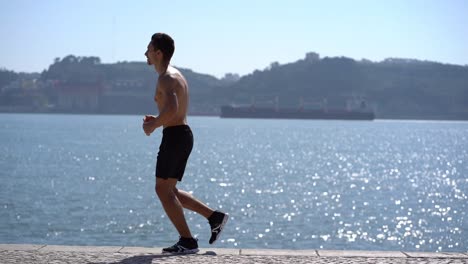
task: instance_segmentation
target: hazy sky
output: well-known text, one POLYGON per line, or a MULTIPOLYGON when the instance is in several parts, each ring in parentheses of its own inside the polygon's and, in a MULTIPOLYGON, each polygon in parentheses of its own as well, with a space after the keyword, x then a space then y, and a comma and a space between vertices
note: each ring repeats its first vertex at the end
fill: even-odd
POLYGON ((468 0, 327 0, 317 1, 233 0, 229 1, 219 0, 118 1, 114 0, 0 0, 0 68, 25 72, 41 71, 49 66, 55 58, 73 54, 79 56, 99 56, 104 64, 119 61, 145 61, 144 52, 153 32, 165 32, 173 36, 177 45, 172 64, 220 77, 229 72, 243 75, 258 69, 263 69, 275 61, 282 63, 293 62, 304 57, 306 52, 314 51, 323 56, 344 56, 356 59, 366 58, 375 61, 391 57, 424 59, 463 65, 468 64, 468 0))

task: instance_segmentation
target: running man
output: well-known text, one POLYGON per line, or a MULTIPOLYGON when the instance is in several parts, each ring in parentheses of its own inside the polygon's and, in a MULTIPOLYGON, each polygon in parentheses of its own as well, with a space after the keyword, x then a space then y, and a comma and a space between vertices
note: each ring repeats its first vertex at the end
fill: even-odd
POLYGON ((195 253, 199 251, 197 239, 192 236, 184 215, 183 208, 189 209, 207 218, 211 228, 211 237, 208 243, 213 244, 218 238, 230 216, 222 212, 213 210, 187 192, 180 190, 176 187, 177 183, 182 180, 186 165, 193 146, 193 137, 192 132, 187 122, 187 116, 189 97, 188 84, 181 72, 169 64, 175 49, 174 41, 169 35, 162 33, 157 33, 152 36, 145 53, 148 65, 153 65, 159 75, 154 98, 159 111, 159 116, 146 115, 143 120, 143 129, 147 136, 154 132, 159 127, 163 126, 162 139, 157 157, 156 170, 156 183, 155 190, 167 215, 177 230, 180 236, 179 242, 170 247, 164 248, 162 252, 175 253, 195 253))

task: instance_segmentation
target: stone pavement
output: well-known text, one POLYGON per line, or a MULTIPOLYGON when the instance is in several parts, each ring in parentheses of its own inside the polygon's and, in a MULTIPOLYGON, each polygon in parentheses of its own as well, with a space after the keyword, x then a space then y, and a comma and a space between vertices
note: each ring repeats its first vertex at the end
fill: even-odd
POLYGON ((44 264, 67 263, 106 264, 143 264, 166 263, 194 263, 199 264, 218 263, 229 264, 258 263, 310 263, 314 264, 331 263, 347 263, 351 264, 358 263, 401 264, 424 263, 447 264, 468 263, 468 253, 435 253, 388 251, 345 251, 323 250, 274 250, 252 249, 201 249, 198 254, 186 255, 175 255, 161 254, 161 248, 123 247, 62 246, 43 245, 0 244, 0 264, 28 264, 37 263, 44 264))

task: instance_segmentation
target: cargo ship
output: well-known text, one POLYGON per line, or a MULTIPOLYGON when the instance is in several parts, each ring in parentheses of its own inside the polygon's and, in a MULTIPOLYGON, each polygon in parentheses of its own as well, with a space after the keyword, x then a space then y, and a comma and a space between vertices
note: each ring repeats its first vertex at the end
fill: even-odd
POLYGON ((248 105, 227 105, 221 106, 220 118, 251 118, 274 119, 314 119, 337 120, 375 120, 375 112, 368 108, 365 102, 361 102, 360 107, 353 109, 349 107, 343 108, 334 108, 322 107, 310 109, 306 109, 301 106, 297 108, 280 108, 276 106, 259 107, 254 104, 248 105))

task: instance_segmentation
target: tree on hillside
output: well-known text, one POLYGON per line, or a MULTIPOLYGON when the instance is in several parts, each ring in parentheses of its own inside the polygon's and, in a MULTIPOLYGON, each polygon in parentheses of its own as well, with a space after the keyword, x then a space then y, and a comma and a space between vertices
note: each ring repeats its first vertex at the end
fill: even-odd
POLYGON ((18 74, 12 71, 9 71, 5 69, 0 69, 0 90, 5 86, 18 79, 18 74))

